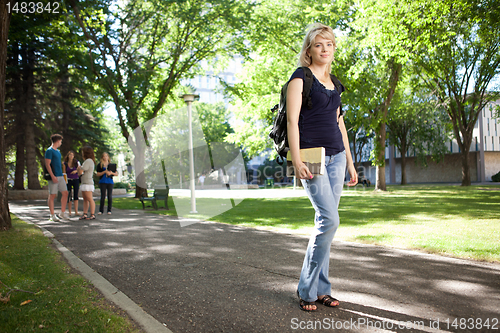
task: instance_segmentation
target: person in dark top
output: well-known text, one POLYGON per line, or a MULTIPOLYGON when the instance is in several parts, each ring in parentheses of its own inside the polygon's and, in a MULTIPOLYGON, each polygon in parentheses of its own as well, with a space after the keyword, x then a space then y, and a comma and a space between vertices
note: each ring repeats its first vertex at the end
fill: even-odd
POLYGON ((349 187, 357 184, 357 177, 349 147, 348 137, 340 107, 341 98, 329 76, 336 46, 334 33, 330 27, 317 23, 310 27, 305 37, 299 60, 299 66, 311 69, 314 77, 310 94, 312 102, 312 109, 302 105, 302 95, 304 79, 304 71, 300 68, 295 71, 289 81, 287 93, 287 124, 288 138, 293 165, 315 210, 315 227, 310 239, 304 260, 297 292, 300 308, 305 311, 317 311, 315 301, 330 307, 339 306, 339 301, 331 296, 331 284, 329 280, 330 247, 339 223, 338 206, 344 183, 346 167, 350 175, 349 187), (300 159, 300 148, 325 147, 325 174, 313 176, 308 168, 300 159))
POLYGON ((114 185, 113 176, 118 176, 117 170, 109 170, 110 160, 108 153, 104 152, 101 157, 100 163, 98 163, 96 170, 97 177, 100 177, 99 185, 101 193, 100 205, 98 214, 104 214, 104 208, 106 193, 106 191, 108 195, 108 199, 107 214, 111 214, 112 206, 112 193, 114 185))
POLYGON ((79 185, 80 181, 77 169, 80 165, 79 161, 75 157, 75 153, 72 149, 66 155, 64 159, 63 166, 63 171, 67 176, 68 202, 68 206, 69 216, 71 216, 72 205, 71 202, 74 201, 74 207, 75 215, 78 216, 79 194, 79 185))

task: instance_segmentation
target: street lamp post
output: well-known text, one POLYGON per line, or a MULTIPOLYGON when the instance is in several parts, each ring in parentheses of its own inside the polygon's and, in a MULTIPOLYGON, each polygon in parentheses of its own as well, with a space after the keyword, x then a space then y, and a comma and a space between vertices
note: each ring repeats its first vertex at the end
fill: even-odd
POLYGON ((191 201, 191 209, 190 213, 197 213, 196 208, 195 185, 194 162, 193 144, 192 125, 192 111, 191 113, 192 102, 199 99, 199 95, 191 94, 185 94, 178 96, 185 101, 187 105, 188 117, 189 142, 189 152, 190 174, 190 179, 191 201))

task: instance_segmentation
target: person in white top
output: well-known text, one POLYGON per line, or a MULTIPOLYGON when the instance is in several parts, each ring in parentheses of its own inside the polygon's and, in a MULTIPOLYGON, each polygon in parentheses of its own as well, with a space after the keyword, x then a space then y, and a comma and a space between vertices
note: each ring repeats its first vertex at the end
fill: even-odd
POLYGON ((95 157, 93 149, 89 146, 82 147, 82 154, 84 161, 82 165, 78 167, 78 174, 82 176, 81 179, 81 184, 80 188, 84 202, 83 213, 82 217, 78 218, 81 220, 86 219, 95 219, 95 203, 93 199, 94 185, 93 178, 93 174, 95 166, 95 157), (88 215, 88 211, 90 207, 90 218, 88 215))

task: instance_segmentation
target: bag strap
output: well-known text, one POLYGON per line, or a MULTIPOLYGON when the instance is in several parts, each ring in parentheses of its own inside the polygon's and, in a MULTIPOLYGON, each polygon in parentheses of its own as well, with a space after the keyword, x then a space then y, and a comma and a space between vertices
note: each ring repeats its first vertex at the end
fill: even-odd
MULTIPOLYGON (((345 90, 345 88, 340 81, 334 74, 330 74, 330 77, 335 87, 339 94, 340 96, 345 90)), ((342 101, 340 104, 340 115, 343 115, 344 113, 342 107, 342 101)))
POLYGON ((304 72, 304 82, 302 96, 302 105, 306 105, 308 109, 312 109, 312 101, 310 97, 310 91, 312 86, 313 80, 313 74, 310 68, 303 66, 305 67, 301 67, 304 72))
POLYGON ((340 96, 345 90, 345 88, 342 84, 334 74, 330 74, 330 77, 336 89, 339 93, 340 96))
MULTIPOLYGON (((313 74, 310 68, 304 66, 300 68, 302 68, 304 72, 304 81, 302 97, 302 105, 307 105, 307 108, 310 109, 312 108, 312 101, 310 97, 310 91, 312 86, 313 80, 313 74)), ((340 96, 345 90, 345 88, 340 81, 334 74, 330 74, 330 77, 336 89, 340 96)))

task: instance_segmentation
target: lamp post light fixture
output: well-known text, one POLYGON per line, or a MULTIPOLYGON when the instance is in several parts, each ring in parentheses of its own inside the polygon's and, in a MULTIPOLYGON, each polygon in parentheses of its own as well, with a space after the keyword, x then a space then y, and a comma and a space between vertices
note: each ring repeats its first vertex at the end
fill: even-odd
POLYGON ((178 96, 186 102, 187 106, 188 118, 189 140, 189 152, 190 174, 190 179, 191 201, 191 209, 190 213, 197 213, 196 208, 195 185, 194 162, 193 144, 192 123, 192 111, 191 113, 192 102, 199 99, 199 95, 193 94, 185 94, 178 96))

